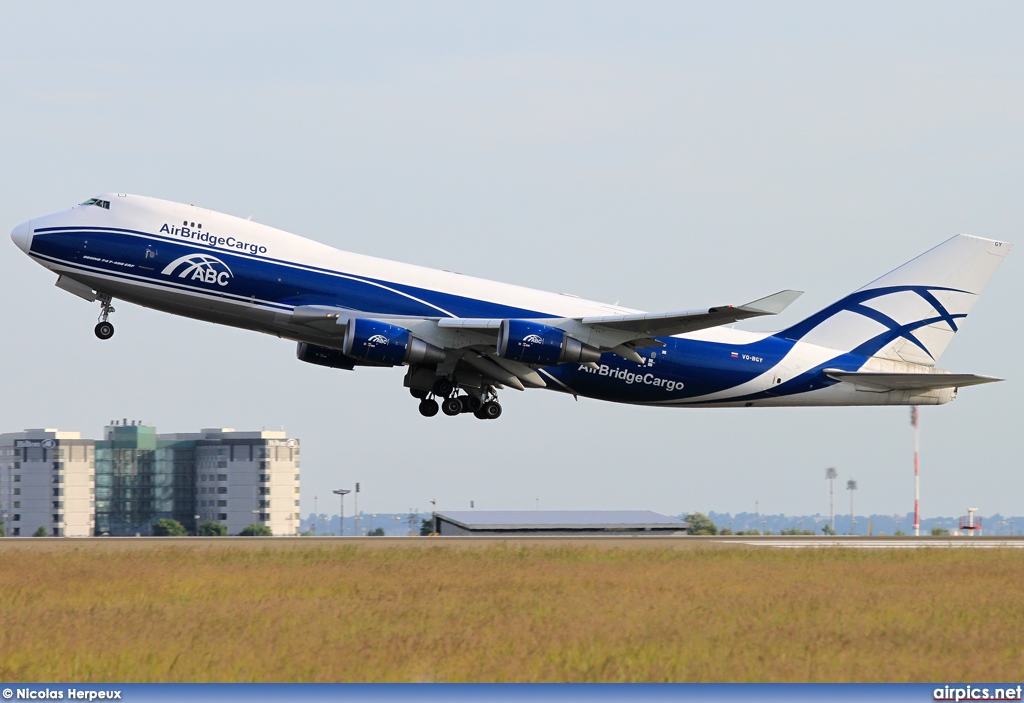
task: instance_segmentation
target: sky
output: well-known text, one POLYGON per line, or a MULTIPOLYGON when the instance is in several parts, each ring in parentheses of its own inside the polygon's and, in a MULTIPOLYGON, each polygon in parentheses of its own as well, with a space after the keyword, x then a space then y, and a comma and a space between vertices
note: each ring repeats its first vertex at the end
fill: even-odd
MULTIPOLYGON (((790 287, 807 292, 779 318, 743 323, 746 329, 776 329, 795 322, 960 231, 1020 244, 1024 204, 1024 5, 1017 3, 617 3, 589 2, 190 3, 16 3, 5 6, 0 41, 0 224, 5 228, 105 192, 130 192, 194 204, 245 217, 347 250, 655 311, 741 303, 790 287)), ((101 343, 91 332, 99 308, 54 287, 54 277, 9 242, 0 246, 3 386, 0 431, 52 426, 96 437, 111 418, 139 419, 165 433, 217 427, 284 429, 302 441, 302 513, 334 503, 330 490, 361 482, 360 509, 372 511, 479 509, 646 509, 664 512, 828 513, 827 466, 858 482, 857 512, 893 515, 913 510, 912 438, 908 408, 659 409, 610 404, 540 391, 502 393, 504 415, 495 422, 419 415, 397 369, 331 370, 298 362, 291 342, 118 303, 115 338, 101 343)), ((953 404, 922 409, 922 515, 1024 513, 1020 403, 1024 253, 1012 252, 939 363, 945 369, 1007 378, 1003 383, 963 390, 953 404)))

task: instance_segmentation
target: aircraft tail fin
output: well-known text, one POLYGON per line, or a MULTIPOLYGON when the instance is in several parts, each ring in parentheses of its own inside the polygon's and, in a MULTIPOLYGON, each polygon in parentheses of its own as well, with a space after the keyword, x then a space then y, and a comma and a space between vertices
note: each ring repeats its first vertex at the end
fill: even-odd
POLYGON ((1008 243, 962 234, 955 236, 782 332, 778 336, 862 355, 933 366, 944 351, 1012 246, 1008 243))

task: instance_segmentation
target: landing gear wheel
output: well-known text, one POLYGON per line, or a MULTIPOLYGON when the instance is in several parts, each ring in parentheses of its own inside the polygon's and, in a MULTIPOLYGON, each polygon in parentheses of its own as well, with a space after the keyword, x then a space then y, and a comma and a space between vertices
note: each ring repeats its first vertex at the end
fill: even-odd
POLYGON ((450 396, 454 390, 454 384, 446 378, 437 378, 432 385, 432 392, 439 397, 446 398, 450 396))
POLYGON ((114 333, 114 326, 108 322, 104 321, 97 324, 94 329, 95 334, 99 339, 104 340, 110 339, 114 333))
POLYGON ((409 390, 412 397, 422 400, 427 398, 428 392, 424 390, 415 388, 410 388, 409 390))
POLYGON ((443 413, 449 416, 454 416, 460 414, 463 410, 463 404, 461 398, 456 397, 445 399, 441 407, 443 413))
POLYGON ((420 403, 418 408, 421 415, 428 417, 433 417, 438 413, 439 407, 437 402, 432 399, 423 399, 420 403))
POLYGON ((462 398, 463 405, 465 409, 464 412, 472 412, 474 413, 482 407, 483 402, 479 397, 473 396, 467 396, 462 398))
POLYGON ((481 419, 496 419, 501 416, 502 410, 500 404, 494 401, 490 401, 485 403, 478 412, 481 413, 476 417, 481 417, 481 419))

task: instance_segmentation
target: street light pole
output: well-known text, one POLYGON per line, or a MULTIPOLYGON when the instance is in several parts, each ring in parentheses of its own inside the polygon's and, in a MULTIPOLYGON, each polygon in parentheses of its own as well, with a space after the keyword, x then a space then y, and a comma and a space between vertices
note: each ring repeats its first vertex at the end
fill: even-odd
POLYGON ((354 535, 358 537, 360 534, 361 516, 358 509, 358 495, 360 492, 360 482, 355 482, 354 495, 354 535))
POLYGON ((830 486, 830 527, 834 535, 835 529, 834 506, 834 481, 837 477, 837 472, 835 468, 830 467, 826 469, 826 479, 829 480, 830 486))
POLYGON ((847 489, 850 493, 850 506, 851 528, 851 534, 856 534, 855 529, 855 523, 853 501, 854 492, 857 488, 857 482, 854 480, 847 480, 847 489))
POLYGON ((340 525, 339 536, 344 536, 344 496, 352 491, 348 489, 338 489, 333 491, 334 494, 339 495, 340 503, 340 525))

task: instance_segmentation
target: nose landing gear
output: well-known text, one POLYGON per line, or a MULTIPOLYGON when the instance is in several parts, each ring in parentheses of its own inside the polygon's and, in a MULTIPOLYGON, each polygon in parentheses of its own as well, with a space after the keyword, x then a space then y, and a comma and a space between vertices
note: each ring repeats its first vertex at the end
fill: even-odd
POLYGON ((116 311, 111 303, 111 297, 101 293, 98 297, 101 307, 101 311, 98 322, 94 329, 95 334, 99 339, 104 340, 110 339, 114 333, 114 326, 108 320, 109 315, 116 311))

